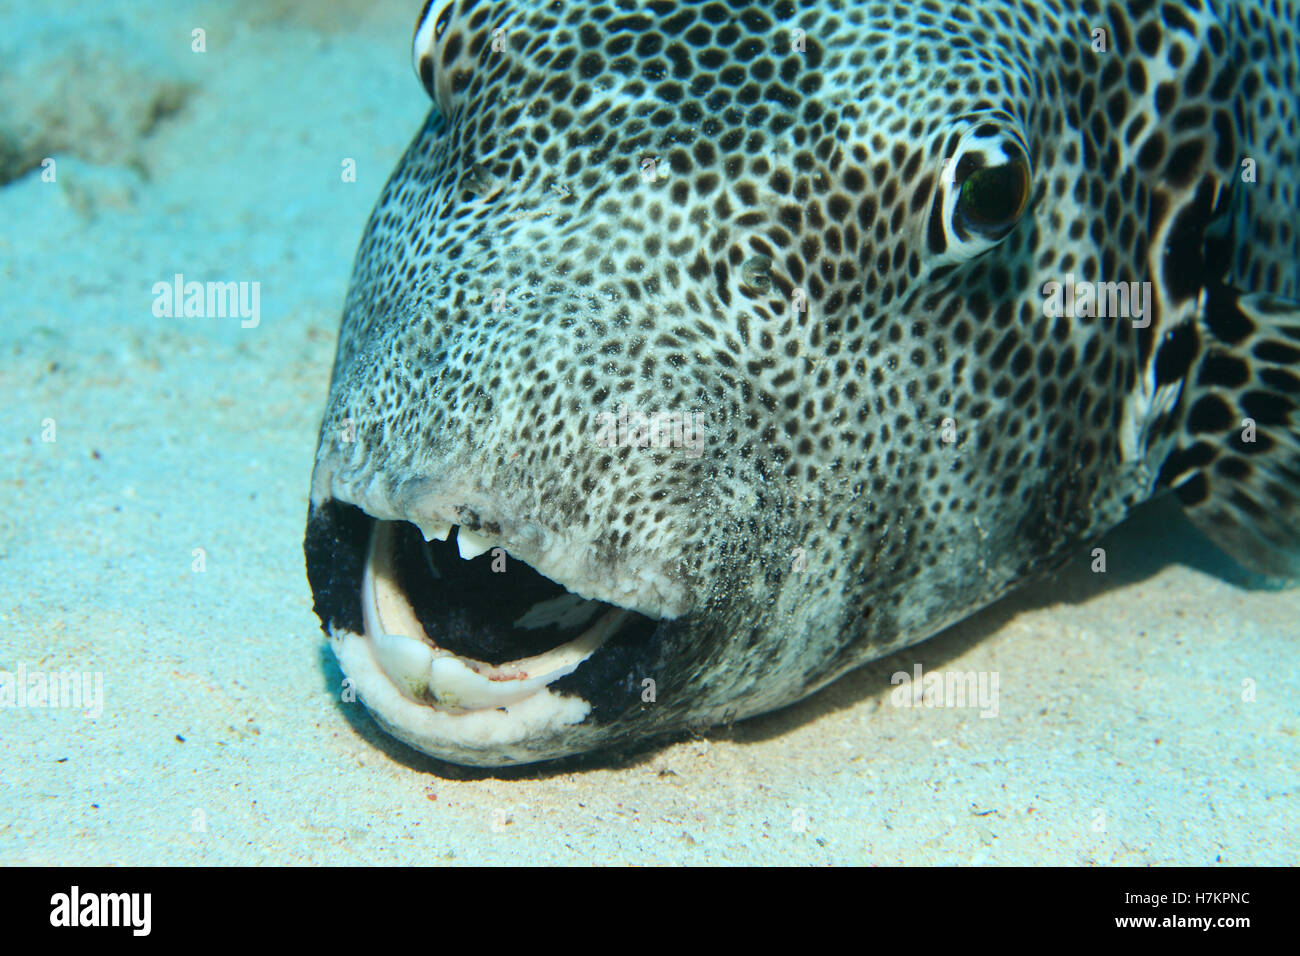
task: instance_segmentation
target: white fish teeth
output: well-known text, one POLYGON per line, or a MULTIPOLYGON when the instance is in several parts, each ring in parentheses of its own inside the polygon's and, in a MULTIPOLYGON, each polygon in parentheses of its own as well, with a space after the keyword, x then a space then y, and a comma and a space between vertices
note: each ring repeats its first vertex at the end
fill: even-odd
POLYGON ((470 560, 488 551, 493 545, 490 540, 478 534, 461 527, 458 531, 457 542, 460 555, 464 560, 470 560))
POLYGON ((383 633, 374 638, 374 653, 383 671, 400 687, 412 697, 420 699, 428 685, 429 670, 434 658, 434 651, 427 643, 401 634, 383 633))
POLYGON ((435 540, 446 541, 452 527, 451 523, 437 518, 431 518, 417 523, 426 542, 435 540))

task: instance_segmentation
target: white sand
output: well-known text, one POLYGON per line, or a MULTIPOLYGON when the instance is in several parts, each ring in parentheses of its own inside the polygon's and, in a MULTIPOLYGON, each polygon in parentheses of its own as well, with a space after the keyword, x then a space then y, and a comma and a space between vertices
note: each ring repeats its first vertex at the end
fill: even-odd
POLYGON ((307 487, 350 261, 371 204, 428 106, 407 60, 417 2, 321 3, 177 4, 154 0, 88 16, 64 1, 1 6, 0 160, 24 168, 44 154, 57 158, 57 183, 41 183, 38 169, 0 189, 0 668, 103 673, 103 715, 37 707, 0 709, 0 863, 587 863, 1295 863, 1299 844, 1300 592, 1261 589, 1181 522, 1172 506, 1157 506, 1107 539, 1109 573, 1091 574, 1086 559, 926 644, 851 675, 794 709, 622 759, 490 773, 439 765, 386 738, 357 705, 338 702, 339 673, 312 616, 301 551, 307 487), (261 324, 246 330, 237 319, 154 318, 151 287, 179 271, 189 278, 261 282, 261 324), (999 674, 999 712, 891 707, 889 675, 922 666, 999 674), (207 29, 207 54, 190 53, 191 28, 207 29), (357 160, 358 182, 340 182, 344 157, 357 160), (205 550, 206 572, 192 571, 194 548, 205 550), (43 420, 55 420, 56 442, 42 441, 43 420))

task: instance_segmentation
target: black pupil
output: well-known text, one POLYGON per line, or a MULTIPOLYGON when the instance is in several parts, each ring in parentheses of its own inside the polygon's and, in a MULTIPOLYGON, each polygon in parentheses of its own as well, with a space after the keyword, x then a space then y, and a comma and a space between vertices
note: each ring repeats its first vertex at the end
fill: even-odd
POLYGON ((1014 162, 993 167, 986 167, 973 171, 963 184, 960 196, 964 213, 976 225, 997 226, 1005 225, 1019 214, 1023 205, 1026 183, 1022 165, 1014 162))

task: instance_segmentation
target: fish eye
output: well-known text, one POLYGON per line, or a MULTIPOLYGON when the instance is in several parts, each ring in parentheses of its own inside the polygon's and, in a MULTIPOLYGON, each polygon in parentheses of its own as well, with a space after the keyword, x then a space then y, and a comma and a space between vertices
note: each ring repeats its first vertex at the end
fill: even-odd
POLYGON ((462 43, 458 35, 454 40, 448 36, 448 27, 456 10, 455 0, 440 2, 436 0, 427 0, 417 22, 412 43, 412 55, 414 68, 422 86, 443 114, 448 115, 449 93, 445 77, 450 63, 459 54, 462 43))
POLYGON ((957 138, 941 165, 926 231, 927 251, 934 261, 955 263, 975 259, 1003 240, 1026 214, 1034 194, 1034 179, 1029 147, 1020 125, 1013 117, 1000 111, 987 111, 957 120, 957 138))
POLYGON ((1016 157, 1007 163, 979 168, 972 171, 961 184, 957 206, 958 211, 970 228, 989 236, 1000 236, 1013 227, 1024 211, 1030 195, 1030 177, 1027 163, 1016 157))

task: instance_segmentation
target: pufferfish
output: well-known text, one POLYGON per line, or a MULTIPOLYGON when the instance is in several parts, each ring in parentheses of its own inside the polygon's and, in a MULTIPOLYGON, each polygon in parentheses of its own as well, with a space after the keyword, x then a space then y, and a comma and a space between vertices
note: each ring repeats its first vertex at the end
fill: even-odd
POLYGON ((414 30, 414 70, 434 106, 382 191, 355 256, 312 481, 304 551, 316 609, 351 690, 386 730, 416 749, 459 764, 508 765, 561 757, 755 715, 802 699, 853 667, 922 640, 1079 554, 1142 501, 1172 493, 1209 537, 1251 570, 1287 579, 1300 573, 1300 10, 1298 0, 1096 3, 1065 0, 821 0, 430 0, 414 30))

